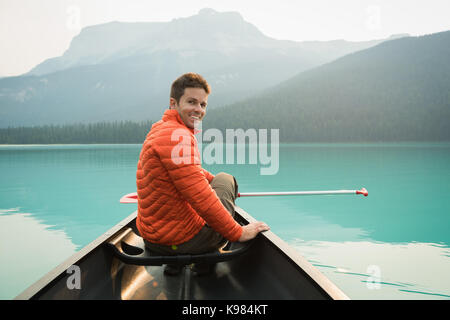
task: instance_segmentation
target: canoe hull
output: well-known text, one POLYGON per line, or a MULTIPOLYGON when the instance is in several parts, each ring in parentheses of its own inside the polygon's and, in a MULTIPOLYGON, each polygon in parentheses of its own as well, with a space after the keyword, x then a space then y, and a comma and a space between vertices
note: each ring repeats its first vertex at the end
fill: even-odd
MULTIPOLYGON (((187 266, 179 275, 173 276, 164 275, 162 266, 141 266, 125 264, 116 258, 106 242, 118 232, 129 227, 135 230, 136 211, 120 223, 49 273, 21 294, 15 299, 140 299, 163 300, 238 300, 315 299, 348 299, 347 296, 295 251, 270 231, 259 235, 248 252, 232 260, 218 263, 211 274, 198 276, 187 266)), ((245 223, 254 219, 239 207, 237 217, 245 223)))

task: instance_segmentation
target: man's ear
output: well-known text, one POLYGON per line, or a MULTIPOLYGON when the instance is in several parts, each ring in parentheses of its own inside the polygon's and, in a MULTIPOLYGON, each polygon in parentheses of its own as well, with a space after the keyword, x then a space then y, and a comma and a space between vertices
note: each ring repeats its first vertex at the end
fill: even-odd
POLYGON ((171 97, 169 103, 169 108, 171 109, 175 109, 177 104, 177 103, 176 99, 175 99, 171 97))

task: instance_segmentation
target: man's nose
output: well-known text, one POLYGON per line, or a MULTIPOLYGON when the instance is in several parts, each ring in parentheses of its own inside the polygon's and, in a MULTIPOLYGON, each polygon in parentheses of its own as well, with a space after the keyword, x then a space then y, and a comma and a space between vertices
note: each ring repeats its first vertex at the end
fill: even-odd
POLYGON ((195 106, 195 111, 200 113, 204 113, 202 112, 204 111, 200 103, 197 103, 195 106))

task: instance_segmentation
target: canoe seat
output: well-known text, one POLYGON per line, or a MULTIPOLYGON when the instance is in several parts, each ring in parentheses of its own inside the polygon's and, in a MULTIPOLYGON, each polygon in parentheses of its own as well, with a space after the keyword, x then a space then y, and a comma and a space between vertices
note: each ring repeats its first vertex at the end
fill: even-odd
POLYGON ((227 261, 243 254, 249 249, 253 242, 252 240, 243 243, 237 242, 230 243, 214 252, 190 255, 186 254, 178 255, 161 255, 151 251, 145 246, 143 238, 134 232, 132 228, 126 228, 107 242, 109 247, 113 250, 115 257, 127 264, 146 266, 159 266, 164 264, 187 265, 194 263, 211 263, 227 261))

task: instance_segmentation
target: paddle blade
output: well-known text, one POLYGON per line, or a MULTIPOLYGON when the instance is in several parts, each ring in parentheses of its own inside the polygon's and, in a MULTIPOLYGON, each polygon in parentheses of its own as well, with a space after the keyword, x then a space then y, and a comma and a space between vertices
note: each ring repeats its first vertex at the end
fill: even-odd
POLYGON ((137 193, 135 192, 136 193, 132 193, 125 195, 120 199, 120 203, 137 203, 137 193))
POLYGON ((358 190, 357 189, 356 194, 361 194, 365 196, 366 198, 368 195, 368 191, 364 188, 360 189, 362 190, 358 190))

